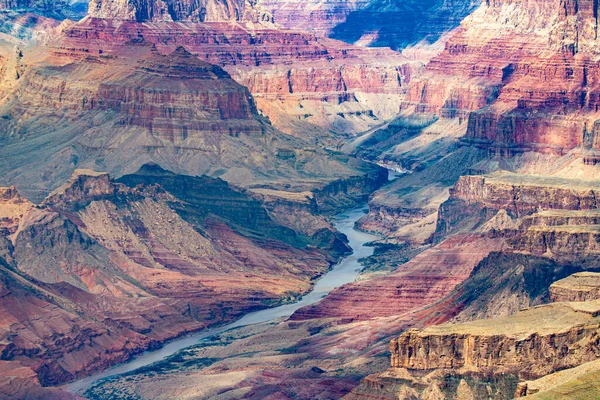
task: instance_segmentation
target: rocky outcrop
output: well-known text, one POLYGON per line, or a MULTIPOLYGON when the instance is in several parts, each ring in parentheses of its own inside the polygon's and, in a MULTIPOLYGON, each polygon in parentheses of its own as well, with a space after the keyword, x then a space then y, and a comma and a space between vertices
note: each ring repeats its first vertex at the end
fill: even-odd
POLYGON ((467 176, 461 177, 451 192, 452 198, 470 203, 482 203, 485 207, 497 210, 504 209, 511 215, 518 217, 528 215, 539 210, 594 210, 598 208, 598 200, 595 192, 600 189, 595 181, 589 181, 541 176, 512 174, 504 172, 500 172, 487 176, 467 176))
POLYGON ((554 373, 536 380, 523 382, 519 383, 514 397, 525 397, 533 399, 552 398, 575 398, 583 396, 598 396, 599 390, 597 383, 600 375, 600 360, 595 360, 576 367, 554 373))
POLYGON ((272 19, 269 13, 261 10, 256 1, 250 1, 238 0, 229 2, 220 0, 204 0, 200 1, 180 0, 121 0, 117 1, 97 0, 91 0, 89 6, 89 16, 97 18, 124 20, 134 20, 140 22, 152 21, 157 22, 189 21, 196 22, 213 22, 236 21, 259 22, 269 23, 272 19))
POLYGON ((324 1, 274 0, 261 0, 260 4, 271 12, 276 23, 286 28, 296 30, 309 30, 314 32, 320 36, 327 37, 336 26, 346 21, 347 16, 356 10, 360 10, 368 6, 372 2, 369 0, 330 0, 324 1))
POLYGON ((34 371, 30 368, 24 367, 15 361, 0 361, 0 396, 7 399, 13 398, 13 399, 50 400, 81 400, 81 397, 65 392, 55 388, 42 387, 34 371))
MULTIPOLYGON (((501 172, 489 175, 471 176, 462 176, 451 190, 449 200, 440 207, 436 234, 442 237, 448 233, 476 229, 503 231, 518 231, 541 235, 546 231, 573 233, 578 229, 587 229, 588 233, 592 232, 594 219, 598 209, 598 201, 596 194, 598 187, 596 182, 545 176, 523 175, 501 172), (504 222, 499 219, 499 214, 503 214, 504 222)), ((518 238, 514 247, 522 249, 530 248, 534 245, 519 244, 518 238)), ((522 240, 536 240, 532 237, 523 237, 522 240)))
POLYGON ((74 170, 87 168, 107 171, 116 176, 134 172, 143 164, 154 162, 175 171, 196 175, 208 174, 245 187, 253 186, 295 192, 320 189, 337 180, 362 179, 366 188, 379 168, 328 153, 302 139, 287 135, 273 128, 265 118, 259 115, 249 91, 235 82, 223 69, 199 60, 181 47, 167 56, 161 54, 150 45, 142 43, 121 47, 117 55, 99 55, 71 63, 71 56, 61 55, 57 66, 53 61, 30 66, 16 84, 10 101, 5 102, 2 108, 7 117, 3 119, 4 136, 11 144, 3 147, 3 180, 7 183, 16 182, 19 190, 37 201, 66 181, 74 170), (41 139, 45 145, 37 145, 36 135, 25 135, 24 140, 19 139, 24 132, 39 132, 48 132, 41 139), (38 156, 32 159, 29 151, 21 152, 33 145, 38 156))
POLYGON ((572 275, 566 278, 553 283, 550 287, 550 294, 551 300, 555 302, 586 301, 596 300, 600 298, 600 274, 591 272, 581 272, 572 275))
POLYGON ((0 268, 1 313, 5 316, 0 337, 0 359, 17 362, 33 370, 43 385, 58 384, 107 367, 185 333, 230 321, 247 312, 292 299, 311 288, 313 280, 327 270, 338 255, 347 250, 341 241, 323 241, 323 234, 308 235, 283 226, 272 220, 261 202, 241 191, 236 191, 223 181, 209 178, 176 175, 150 164, 135 174, 122 177, 118 184, 105 174, 79 170, 67 184, 55 191, 38 207, 21 200, 13 189, 5 189, 1 209, 14 217, 2 233, 0 268), (324 251, 315 247, 323 244, 324 251))
POLYGON ((511 157, 522 152, 536 151, 561 155, 577 148, 587 149, 594 160, 597 145, 595 123, 597 117, 596 96, 597 65, 593 60, 598 51, 597 42, 597 10, 594 2, 531 1, 519 3, 510 1, 485 2, 471 15, 465 19, 446 44, 443 52, 428 64, 426 73, 411 83, 403 109, 436 114, 442 117, 462 116, 469 119, 465 143, 486 149, 491 157, 511 157))
MULTIPOLYGON (((58 46, 57 52, 83 55, 114 52, 126 41, 138 41, 141 34, 146 41, 156 44, 164 54, 182 45, 202 60, 225 67, 238 82, 248 87, 256 97, 261 110, 278 127, 296 135, 301 131, 311 132, 316 129, 310 125, 334 127, 336 132, 344 133, 356 123, 356 130, 366 129, 396 114, 406 84, 422 65, 388 49, 363 49, 340 42, 319 38, 313 33, 302 31, 290 31, 262 25, 249 25, 243 21, 235 24, 182 22, 177 23, 141 24, 134 21, 116 21, 109 19, 89 18, 64 30, 65 37, 58 46)), ((319 132, 325 138, 332 134, 326 129, 319 132)))
POLYGON ((499 318, 513 315, 523 309, 548 303, 555 299, 554 288, 555 281, 561 282, 571 275, 586 274, 599 271, 595 257, 558 260, 546 257, 505 251, 492 253, 478 264, 470 275, 464 282, 457 286, 451 297, 451 301, 460 311, 453 321, 462 322, 484 319, 499 318))
POLYGON ((405 333, 390 343, 392 367, 412 370, 429 371, 437 369, 470 370, 490 374, 513 373, 525 378, 538 377, 566 368, 596 359, 598 354, 598 303, 557 303, 527 310, 506 319, 476 321, 464 324, 438 326, 419 331, 412 330, 405 333))

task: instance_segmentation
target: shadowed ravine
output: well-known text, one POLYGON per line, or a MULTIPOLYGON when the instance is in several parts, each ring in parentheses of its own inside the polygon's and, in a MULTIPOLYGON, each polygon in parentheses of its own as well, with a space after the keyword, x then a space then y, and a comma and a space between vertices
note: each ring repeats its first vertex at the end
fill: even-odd
POLYGON ((378 239, 380 237, 354 230, 354 224, 364 213, 365 205, 340 214, 335 217, 334 224, 337 229, 348 237, 349 245, 353 250, 353 254, 345 258, 335 265, 332 270, 321 278, 316 284, 313 291, 302 298, 299 302, 259 311, 248 314, 236 322, 220 327, 208 330, 176 340, 155 351, 146 352, 126 363, 118 365, 103 372, 74 382, 66 386, 67 390, 73 393, 81 393, 95 382, 107 377, 127 373, 161 360, 183 349, 197 344, 201 339, 212 336, 233 328, 272 321, 278 318, 291 316, 296 310, 315 303, 339 286, 354 281, 361 268, 359 259, 372 255, 374 248, 365 246, 365 244, 378 239))

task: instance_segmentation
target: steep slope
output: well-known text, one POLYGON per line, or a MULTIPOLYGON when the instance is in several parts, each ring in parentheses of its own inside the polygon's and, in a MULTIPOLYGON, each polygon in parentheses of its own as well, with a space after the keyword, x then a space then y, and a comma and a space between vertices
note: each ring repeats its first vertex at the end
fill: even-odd
POLYGON ((563 154, 575 148, 595 150, 594 122, 597 118, 595 104, 598 68, 593 60, 598 51, 596 40, 596 6, 592 1, 576 2, 543 1, 522 2, 499 1, 484 3, 479 9, 466 19, 447 44, 445 50, 428 64, 426 73, 412 85, 404 108, 416 107, 422 111, 434 112, 443 117, 463 114, 468 116, 468 143, 489 149, 490 154, 509 156, 525 151, 535 150, 563 154))
POLYGON ((597 302, 584 303, 557 303, 525 310, 509 318, 477 321, 463 324, 446 324, 419 330, 409 330, 390 343, 392 368, 385 374, 370 377, 345 398, 351 399, 390 398, 410 392, 413 398, 428 399, 432 392, 439 396, 479 398, 490 395, 501 398, 519 397, 522 390, 528 386, 517 385, 517 378, 535 378, 596 359, 598 337, 597 302))
POLYGON ((397 112, 405 84, 422 63, 410 60, 388 49, 367 50, 336 41, 320 38, 305 29, 287 30, 272 22, 262 3, 240 1, 236 2, 211 1, 207 2, 98 1, 90 4, 90 17, 64 30, 69 40, 58 46, 95 53, 100 49, 107 53, 113 47, 142 36, 148 41, 156 44, 164 54, 181 45, 203 60, 225 67, 237 81, 248 87, 258 100, 259 107, 277 127, 289 133, 297 134, 303 131, 314 140, 361 131, 377 125, 397 112))
POLYGON ((310 145, 304 141, 279 132, 257 113, 254 102, 248 90, 232 80, 229 74, 220 68, 199 60, 180 47, 169 55, 162 55, 151 46, 142 44, 123 47, 119 55, 90 57, 73 63, 68 56, 52 57, 27 65, 11 91, 7 89, 2 105, 2 160, 0 168, 4 173, 3 182, 14 184, 29 197, 38 200, 66 180, 76 167, 108 171, 117 176, 136 171, 143 163, 154 162, 176 172, 197 175, 207 174, 243 186, 257 186, 297 192, 321 188, 338 179, 356 178, 356 194, 371 184, 385 180, 382 171, 359 162, 337 157, 310 145))
POLYGON ((327 270, 337 255, 347 251, 343 241, 332 237, 330 248, 321 250, 314 247, 323 241, 323 232, 313 238, 280 225, 271 219, 261 203, 243 192, 235 191, 224 182, 205 177, 187 177, 172 174, 155 166, 146 166, 137 174, 124 176, 121 183, 114 182, 105 174, 79 170, 68 183, 55 191, 38 207, 20 198, 14 190, 8 190, 2 201, 5 226, 2 238, 2 311, 4 315, 0 339, 2 360, 13 361, 33 370, 43 385, 62 383, 125 360, 134 354, 186 333, 230 321, 247 312, 294 299, 311 288, 313 280, 327 270))
POLYGON ((179 21, 205 22, 216 21, 240 21, 270 23, 272 18, 268 13, 261 10, 257 3, 243 0, 228 1, 216 0, 191 1, 187 0, 169 0, 165 1, 159 0, 127 1, 91 0, 89 6, 89 15, 96 18, 134 20, 139 22, 152 21, 164 21, 168 22, 179 21))

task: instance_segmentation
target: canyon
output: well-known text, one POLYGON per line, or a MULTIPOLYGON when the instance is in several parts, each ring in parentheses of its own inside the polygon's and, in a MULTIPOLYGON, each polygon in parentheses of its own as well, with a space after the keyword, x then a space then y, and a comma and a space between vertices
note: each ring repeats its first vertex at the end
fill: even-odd
POLYGON ((251 0, 93 0, 86 2, 0 1, 0 315, 0 398, 99 399, 245 398, 254 399, 395 399, 574 398, 597 395, 600 316, 600 147, 598 137, 598 5, 592 1, 359 0, 343 1, 251 0))

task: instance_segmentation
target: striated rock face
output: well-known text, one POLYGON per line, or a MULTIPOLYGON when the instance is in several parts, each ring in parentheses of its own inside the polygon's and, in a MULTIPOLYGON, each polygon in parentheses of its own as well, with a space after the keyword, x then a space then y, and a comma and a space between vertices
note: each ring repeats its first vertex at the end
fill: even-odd
POLYGON ((243 192, 234 190, 225 182, 205 177, 190 177, 172 174, 153 164, 115 183, 108 175, 79 170, 67 184, 53 193, 38 207, 20 200, 12 188, 4 190, 2 209, 5 215, 14 215, 13 221, 3 217, 6 226, 0 239, 0 313, 4 316, 0 325, 0 359, 14 361, 33 370, 43 385, 59 384, 124 361, 134 354, 186 333, 233 320, 248 312, 291 299, 309 290, 314 279, 328 269, 337 255, 347 250, 340 240, 324 240, 323 232, 310 236, 283 226, 272 220, 260 202, 243 192))
POLYGON ((600 298, 600 274, 591 272, 580 272, 572 275, 566 278, 553 283, 550 287, 550 296, 552 301, 556 302, 585 301, 596 300, 600 298))
POLYGON ((119 0, 115 1, 105 0, 91 0, 88 13, 91 17, 121 20, 134 20, 139 22, 152 21, 158 22, 167 21, 191 21, 195 22, 224 21, 270 22, 272 18, 268 13, 260 11, 256 1, 238 0, 233 1, 211 0, 192 1, 188 0, 119 0))
POLYGON ((230 75, 220 68, 199 60, 181 47, 165 57, 151 46, 143 44, 123 46, 115 55, 90 57, 71 64, 71 57, 62 55, 28 68, 17 82, 1 107, 8 117, 3 119, 4 137, 9 144, 3 147, 3 161, 0 166, 7 173, 3 178, 6 183, 14 182, 29 197, 38 201, 69 178, 74 169, 84 168, 108 171, 117 176, 133 172, 145 163, 154 162, 175 171, 197 175, 208 174, 242 186, 255 186, 297 192, 324 188, 333 181, 353 178, 358 186, 378 185, 385 180, 382 169, 342 157, 333 156, 303 140, 279 132, 258 114, 252 97, 247 89, 234 82, 230 75), (43 132, 44 136, 39 138, 29 132, 43 132), (31 159, 32 148, 40 156, 31 159), (38 139, 45 143, 41 146, 36 144, 38 139))
MULTIPOLYGON (((441 206, 438 217, 437 234, 442 236, 451 232, 475 229, 502 231, 523 231, 542 236, 546 231, 561 231, 567 234, 583 229, 582 234, 593 232, 598 210, 598 200, 595 195, 599 188, 597 182, 544 176, 514 174, 505 172, 497 172, 490 175, 461 177, 451 190, 450 199, 441 206)), ((531 248, 531 245, 515 244, 518 249, 531 248)))
POLYGON ((337 0, 315 1, 283 0, 261 0, 260 5, 271 12, 276 23, 286 28, 296 30, 309 30, 315 32, 317 35, 327 37, 336 26, 346 21, 347 16, 354 11, 363 9, 373 2, 369 0, 337 0))
POLYGON ((314 305, 298 310, 291 318, 295 320, 336 317, 352 320, 362 320, 407 314, 433 304, 451 293, 455 287, 466 279, 477 264, 492 251, 502 249, 502 241, 471 236, 456 235, 438 246, 420 254, 402 266, 398 266, 395 272, 388 276, 349 284, 335 290, 320 302, 314 305))
POLYGON ((598 66, 594 59, 598 53, 597 38, 597 5, 592 1, 530 1, 524 2, 502 1, 488 1, 464 21, 447 43, 443 52, 428 64, 426 73, 412 83, 403 108, 446 116, 460 116, 468 119, 467 143, 486 149, 493 156, 509 157, 524 151, 537 151, 563 154, 576 148, 589 149, 593 161, 597 145, 595 123, 598 117, 596 108, 598 66))
POLYGON ((117 21, 111 19, 89 18, 64 30, 65 37, 58 46, 57 52, 83 55, 112 52, 128 41, 138 41, 141 34, 147 42, 155 43, 161 52, 167 53, 182 45, 202 60, 225 67, 238 82, 248 87, 256 97, 260 109, 278 127, 289 133, 323 139, 331 136, 330 129, 343 134, 367 129, 396 114, 405 85, 422 65, 388 49, 364 49, 340 42, 317 37, 313 32, 284 30, 273 26, 252 24, 242 21, 230 24, 215 22, 158 22, 151 24, 141 24, 131 20, 117 21))
POLYGON ((458 322, 472 321, 478 319, 485 319, 505 317, 513 315, 523 309, 551 302, 555 298, 553 285, 556 280, 560 282, 573 274, 585 274, 592 273, 583 271, 598 271, 597 261, 594 256, 584 260, 580 257, 560 261, 546 257, 505 251, 492 253, 478 264, 470 275, 464 282, 457 286, 451 297, 451 303, 459 307, 461 312, 452 320, 458 322))
POLYGON ((471 370, 492 374, 513 373, 523 377, 539 377, 555 371, 595 359, 598 355, 598 303, 558 303, 552 305, 542 306, 524 311, 506 319, 482 320, 463 324, 429 327, 422 331, 412 330, 404 333, 390 344, 392 367, 426 371, 437 369, 471 370))
POLYGON ((482 203, 484 207, 499 210, 504 209, 511 215, 518 217, 528 215, 539 210, 594 210, 598 208, 598 200, 595 193, 600 190, 600 184, 596 181, 589 181, 530 175, 520 175, 503 172, 499 172, 488 176, 464 176, 459 179, 451 192, 451 198, 469 203, 482 203))

